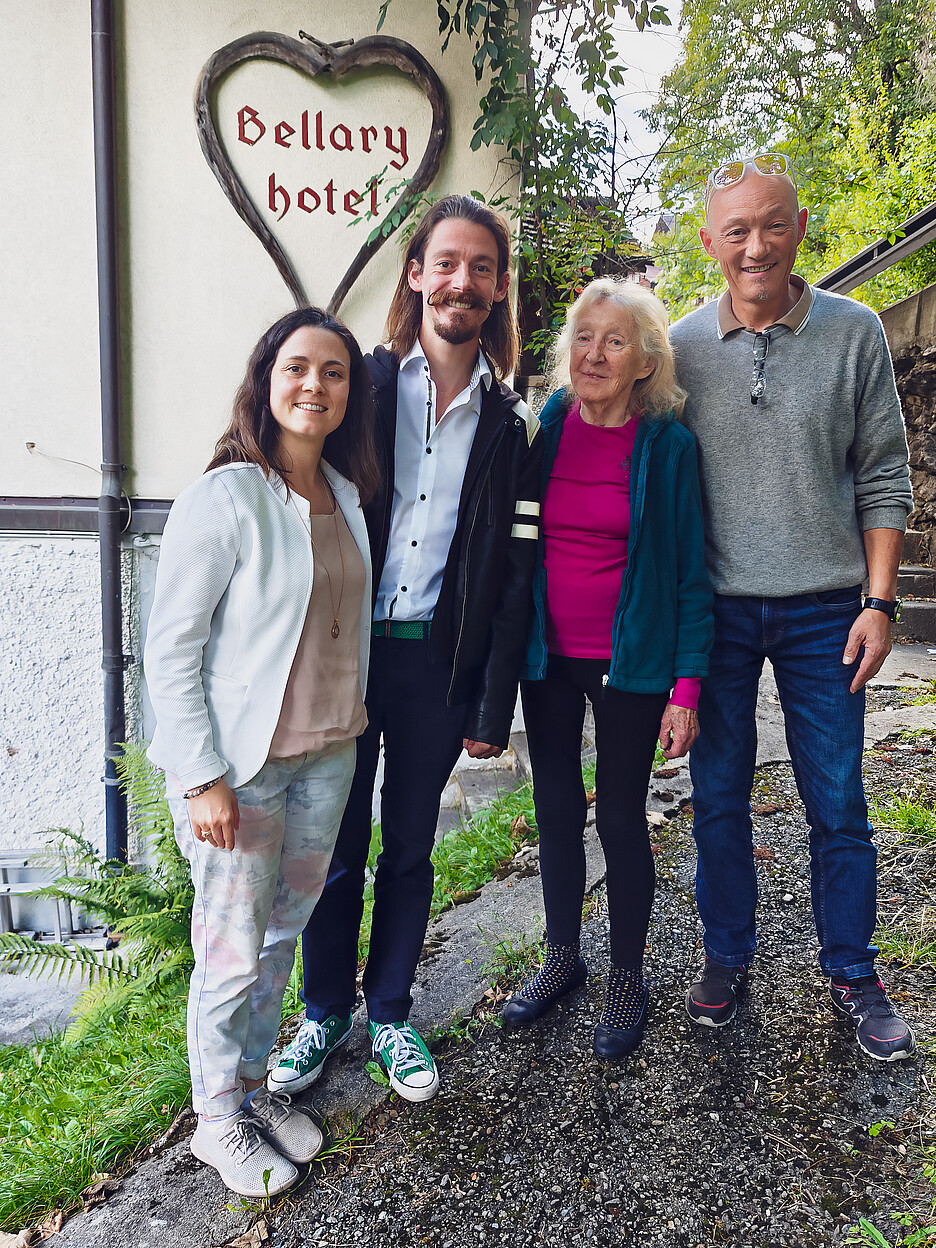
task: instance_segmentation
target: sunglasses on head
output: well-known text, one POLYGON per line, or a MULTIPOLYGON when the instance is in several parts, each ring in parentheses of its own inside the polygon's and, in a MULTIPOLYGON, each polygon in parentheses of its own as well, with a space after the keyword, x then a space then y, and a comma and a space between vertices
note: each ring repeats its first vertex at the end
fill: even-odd
POLYGON ((705 196, 705 207, 715 191, 733 186, 742 181, 746 169, 750 168, 764 176, 773 176, 784 175, 792 179, 792 162, 785 155, 778 153, 766 153, 750 157, 734 159, 718 166, 711 171, 707 178, 705 196))

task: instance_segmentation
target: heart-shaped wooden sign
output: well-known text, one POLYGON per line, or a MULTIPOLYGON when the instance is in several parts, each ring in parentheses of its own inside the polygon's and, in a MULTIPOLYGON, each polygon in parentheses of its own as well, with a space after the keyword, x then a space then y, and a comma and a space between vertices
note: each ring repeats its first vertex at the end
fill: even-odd
POLYGON ((221 80, 236 67, 250 61, 265 60, 281 63, 312 77, 326 74, 335 80, 353 71, 375 66, 395 68, 414 81, 429 101, 432 111, 431 130, 420 164, 386 214, 390 224, 362 245, 328 301, 328 312, 336 313, 358 276, 378 249, 412 211, 421 193, 430 187, 439 167, 448 136, 448 108, 442 83, 426 59, 410 44, 388 36, 372 36, 340 45, 325 44, 306 36, 307 43, 273 32, 258 32, 239 38, 214 53, 202 70, 195 93, 195 114, 201 148, 208 163, 236 211, 259 238, 300 307, 311 302, 285 252, 257 208, 232 165, 219 137, 211 104, 221 80))

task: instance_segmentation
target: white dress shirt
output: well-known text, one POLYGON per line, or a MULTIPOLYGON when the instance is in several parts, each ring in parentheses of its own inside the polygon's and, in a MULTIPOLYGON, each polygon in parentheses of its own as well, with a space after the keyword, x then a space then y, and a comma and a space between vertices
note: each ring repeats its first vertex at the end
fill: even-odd
POLYGON ((373 619, 405 621, 430 620, 438 599, 445 565, 455 530, 463 482, 481 408, 482 387, 491 388, 493 374, 480 348, 470 381, 437 421, 436 416, 437 390, 429 372, 429 364, 418 340, 400 364, 397 385, 397 414, 394 456, 394 483, 388 549, 378 589, 373 619))

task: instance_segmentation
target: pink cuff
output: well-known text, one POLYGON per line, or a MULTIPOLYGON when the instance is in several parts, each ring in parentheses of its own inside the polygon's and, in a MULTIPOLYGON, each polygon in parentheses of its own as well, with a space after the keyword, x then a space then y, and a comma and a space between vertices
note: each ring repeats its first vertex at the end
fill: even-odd
POLYGON ((678 706, 697 711, 701 686, 701 678, 677 678, 676 682, 670 697, 670 702, 678 706))

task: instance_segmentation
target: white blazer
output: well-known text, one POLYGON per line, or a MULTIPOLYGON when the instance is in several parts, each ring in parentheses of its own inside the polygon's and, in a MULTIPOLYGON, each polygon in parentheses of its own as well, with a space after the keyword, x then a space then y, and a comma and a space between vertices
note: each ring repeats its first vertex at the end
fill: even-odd
MULTIPOLYGON (((155 595, 144 648, 144 673, 157 724, 148 756, 157 766, 178 776, 184 788, 193 788, 223 774, 232 787, 242 786, 260 770, 266 760, 309 605, 314 573, 309 532, 276 473, 268 480, 255 464, 230 464, 208 472, 180 494, 169 512, 160 550, 155 595)), ((322 460, 322 468, 365 563, 366 579, 360 614, 360 683, 364 695, 370 646, 371 570, 368 536, 356 488, 322 460)))

